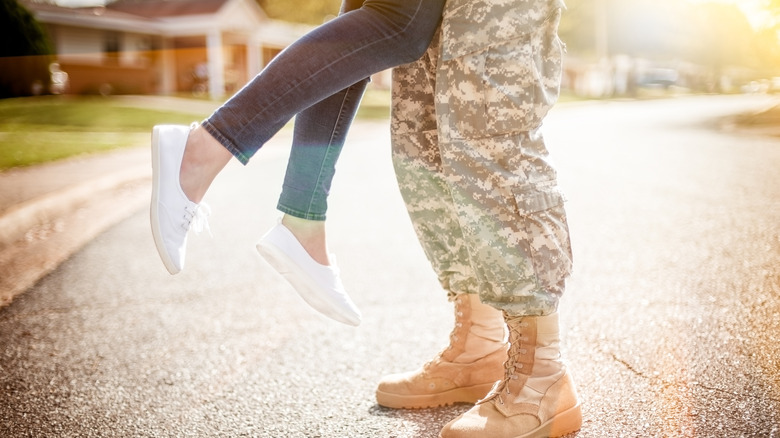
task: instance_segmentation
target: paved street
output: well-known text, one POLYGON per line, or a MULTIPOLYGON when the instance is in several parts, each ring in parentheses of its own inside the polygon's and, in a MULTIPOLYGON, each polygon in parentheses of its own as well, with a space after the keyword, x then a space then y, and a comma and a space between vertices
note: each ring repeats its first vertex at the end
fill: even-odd
MULTIPOLYGON (((10 437, 363 437, 436 437, 442 425, 469 407, 398 411, 377 407, 372 394, 381 375, 418 367, 445 345, 452 322, 451 309, 418 246, 393 181, 387 122, 360 122, 350 137, 334 183, 329 216, 329 241, 340 262, 344 282, 365 317, 360 328, 346 327, 317 315, 254 251, 254 243, 278 218, 275 206, 287 158, 288 132, 266 146, 246 168, 232 162, 206 197, 212 208, 211 232, 191 238, 185 272, 169 276, 154 250, 145 208, 108 230, 0 312, 0 437, 10 437)), ((545 130, 567 198, 576 267, 561 309, 566 356, 578 384, 585 422, 577 437, 780 437, 780 188, 780 139, 720 129, 717 121, 729 114, 762 109, 774 102, 765 96, 713 96, 638 102, 599 102, 558 106, 548 120, 545 130)))

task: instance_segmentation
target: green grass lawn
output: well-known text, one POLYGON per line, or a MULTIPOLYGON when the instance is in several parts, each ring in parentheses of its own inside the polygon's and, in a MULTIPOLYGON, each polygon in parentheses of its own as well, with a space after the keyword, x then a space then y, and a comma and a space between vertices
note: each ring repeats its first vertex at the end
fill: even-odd
POLYGON ((357 119, 389 119, 390 115, 390 110, 391 94, 390 90, 382 90, 369 88, 366 92, 361 102, 357 115, 357 119))
MULTIPOLYGON (((0 99, 0 171, 15 167, 34 165, 77 155, 110 150, 118 148, 148 144, 152 127, 162 123, 185 124, 205 118, 208 114, 182 113, 126 106, 122 100, 102 97, 45 96, 33 98, 0 99)), ((388 90, 369 89, 362 101, 358 114, 359 119, 387 119, 389 115, 390 94, 388 90)), ((778 126, 780 122, 780 105, 763 113, 737 119, 737 124, 755 126, 778 126)), ((576 100, 562 95, 562 102, 576 100)))
MULTIPOLYGON (((37 97, 0 100, 0 171, 15 167, 34 165, 77 155, 110 150, 123 147, 142 145, 148 143, 152 126, 163 123, 186 124, 205 118, 208 114, 181 113, 123 106, 121 100, 101 97, 44 96, 37 97)), ((357 117, 376 119, 389 117, 389 91, 370 90, 363 100, 357 117)))
POLYGON ((43 97, 10 99, 0 100, 0 170, 21 166, 28 166, 86 153, 90 153, 143 144, 148 141, 152 126, 161 123, 173 123, 190 124, 194 118, 192 114, 188 114, 124 107, 110 98, 81 98, 61 96, 45 96, 43 97))

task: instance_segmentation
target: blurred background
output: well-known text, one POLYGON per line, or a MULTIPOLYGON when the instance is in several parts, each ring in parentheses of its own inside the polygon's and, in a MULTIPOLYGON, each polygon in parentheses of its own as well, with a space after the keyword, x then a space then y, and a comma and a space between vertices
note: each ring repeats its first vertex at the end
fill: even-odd
MULTIPOLYGON (((382 375, 414 369, 438 350, 452 325, 452 311, 415 238, 395 182, 389 156, 389 73, 375 75, 350 132, 349 151, 341 157, 329 209, 329 235, 347 284, 366 318, 358 331, 318 317, 255 253, 253 239, 277 221, 273 210, 284 175, 292 134, 288 126, 250 164, 250 172, 234 160, 210 191, 214 237, 192 236, 186 272, 171 278, 161 265, 149 233, 147 205, 150 187, 149 132, 156 123, 186 124, 208 115, 290 43, 338 12, 339 0, 118 0, 113 2, 0 0, 0 437, 60 436, 109 437, 247 436, 277 438, 432 437, 466 406, 405 412, 381 408, 374 401, 375 384, 382 375)), ((708 1, 678 0, 568 0, 559 35, 567 46, 562 101, 545 121, 545 133, 566 196, 576 264, 561 311, 568 357, 577 379, 586 421, 577 437, 780 437, 780 214, 780 0, 708 1)))
MULTIPOLYGON (((118 96, 173 96, 212 102, 213 106, 193 106, 184 114, 166 110, 164 119, 177 123, 208 115, 212 108, 238 90, 278 53, 316 25, 336 16, 340 0, 118 0, 0 0, 0 133, 0 170, 46 161, 93 149, 107 149, 144 142, 147 131, 163 115, 154 111, 156 103, 122 100, 118 96), (79 132, 123 134, 102 139, 75 134, 79 132), (36 132, 34 148, 30 148, 29 132, 36 132), (56 132, 50 142, 42 132, 56 132)), ((698 94, 780 94, 780 0, 568 0, 559 33, 567 48, 562 100, 631 98, 639 99, 698 94)), ((376 74, 361 109, 361 117, 386 117, 389 111, 389 71, 376 74)), ((777 110, 750 120, 778 125, 777 110)))
MULTIPOLYGON (((309 0, 292 2, 281 0, 125 0, 103 3, 98 0, 4 0, 2 61, 0 97, 47 94, 164 94, 187 93, 221 99, 239 89, 282 49, 315 25, 333 17, 339 7, 339 0, 309 0)), ((567 47, 566 73, 563 85, 566 93, 581 97, 641 96, 645 93, 657 94, 657 90, 701 93, 780 92, 780 45, 778 41, 780 0, 567 0, 567 8, 559 32, 567 47)), ((373 86, 386 87, 388 83, 380 77, 373 86)))
POLYGON ((779 2, 775 0, 689 1, 671 0, 567 0, 568 8, 561 27, 561 36, 568 46, 569 54, 565 87, 577 95, 596 97, 623 95, 635 96, 645 88, 659 88, 690 92, 735 92, 778 91, 780 84, 774 79, 780 66, 777 19, 779 2))

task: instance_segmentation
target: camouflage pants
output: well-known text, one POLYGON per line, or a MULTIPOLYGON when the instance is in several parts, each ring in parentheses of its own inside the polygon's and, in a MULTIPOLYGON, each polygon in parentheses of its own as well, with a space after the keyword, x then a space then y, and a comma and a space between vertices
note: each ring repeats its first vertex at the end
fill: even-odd
POLYGON ((482 301, 512 315, 545 315, 555 311, 573 264, 566 215, 540 127, 543 118, 558 97, 561 69, 561 44, 556 34, 562 3, 558 0, 448 0, 440 31, 425 56, 418 61, 395 68, 393 75, 392 134, 393 160, 398 183, 419 240, 443 287, 451 294, 479 293, 482 301))

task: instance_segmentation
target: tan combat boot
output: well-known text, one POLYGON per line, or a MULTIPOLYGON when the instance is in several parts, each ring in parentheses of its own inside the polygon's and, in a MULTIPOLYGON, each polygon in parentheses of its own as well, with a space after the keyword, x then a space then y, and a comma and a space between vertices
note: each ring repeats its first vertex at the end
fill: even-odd
POLYGON ((473 403, 487 395, 494 382, 503 376, 503 363, 506 357, 505 323, 501 312, 480 302, 477 294, 459 294, 453 300, 455 307, 455 327, 450 336, 450 345, 435 358, 416 371, 385 376, 379 383, 376 395, 377 403, 385 407, 411 409, 442 406, 457 403, 473 403))
POLYGON ((511 438, 558 437, 578 430, 581 426, 581 412, 572 378, 561 359, 559 344, 558 313, 540 317, 506 317, 510 333, 509 338, 510 345, 503 379, 497 383, 486 398, 480 401, 470 410, 444 426, 440 434, 440 438, 511 438))

